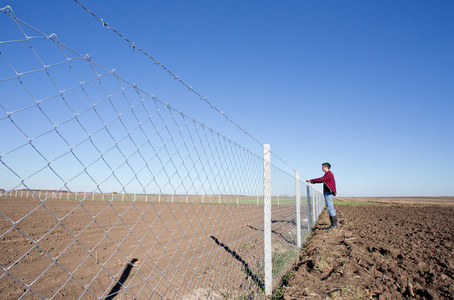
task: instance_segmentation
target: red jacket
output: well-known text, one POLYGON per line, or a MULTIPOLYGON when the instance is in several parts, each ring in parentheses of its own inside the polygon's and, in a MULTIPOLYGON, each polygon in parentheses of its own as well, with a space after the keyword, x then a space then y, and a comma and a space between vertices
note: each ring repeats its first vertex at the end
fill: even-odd
POLYGON ((310 180, 310 183, 324 183, 324 192, 327 191, 331 192, 332 194, 336 195, 336 188, 335 179, 333 174, 331 171, 327 171, 324 176, 319 178, 313 179, 310 180))

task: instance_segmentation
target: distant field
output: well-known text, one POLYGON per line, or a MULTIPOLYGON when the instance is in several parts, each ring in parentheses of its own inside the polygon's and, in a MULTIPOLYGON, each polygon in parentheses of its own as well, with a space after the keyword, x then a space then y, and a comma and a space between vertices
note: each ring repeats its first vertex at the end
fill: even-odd
POLYGON ((446 197, 336 197, 335 200, 339 200, 334 203, 337 204, 348 204, 357 205, 370 203, 393 204, 419 204, 424 205, 431 204, 454 205, 454 196, 448 196, 446 197))
POLYGON ((370 201, 350 201, 334 199, 333 202, 336 205, 353 205, 357 206, 362 205, 384 205, 385 203, 374 202, 370 201))
MULTIPOLYGON (((64 190, 57 191, 53 190, 12 190, 7 192, 3 189, 0 189, 0 197, 10 197, 21 198, 40 199, 44 201, 48 199, 69 200, 92 201, 127 202, 133 202, 174 203, 183 203, 190 204, 202 203, 233 204, 241 205, 255 204, 257 205, 265 203, 262 195, 230 195, 226 194, 208 195, 160 194, 145 194, 141 193, 137 194, 133 193, 129 194, 112 192, 108 193, 78 192, 71 192, 64 190)), ((294 196, 271 196, 271 205, 294 205, 296 200, 294 196)), ((306 202, 307 198, 303 196, 299 198, 303 206, 306 202)))

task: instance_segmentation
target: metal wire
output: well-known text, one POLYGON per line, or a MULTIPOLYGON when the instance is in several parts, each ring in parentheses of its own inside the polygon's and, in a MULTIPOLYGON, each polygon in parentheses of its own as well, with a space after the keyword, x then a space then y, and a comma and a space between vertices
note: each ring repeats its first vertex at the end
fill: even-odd
MULTIPOLYGON (((57 297, 111 299, 116 298, 210 298, 215 297, 240 298, 265 294, 264 237, 264 186, 263 157, 182 113, 119 76, 115 70, 110 71, 97 64, 88 55, 82 55, 60 43, 56 35, 46 35, 16 17, 10 7, 1 8, 8 39, 0 42, 0 139, 0 175, 3 187, 0 191, 0 289, 7 298, 35 298, 50 299, 57 297)), ((296 210, 301 209, 303 240, 309 235, 309 210, 303 198, 298 209, 295 199, 295 177, 286 164, 276 164, 271 163, 271 251, 274 289, 296 259, 299 249, 296 243, 296 210)), ((323 203, 319 191, 310 186, 313 221, 317 218, 323 203)), ((301 196, 306 185, 300 182, 301 196)))
MULTIPOLYGON (((111 26, 101 18, 92 11, 85 6, 78 0, 73 0, 77 3, 86 11, 100 22, 102 26, 111 30, 128 43, 133 50, 137 50, 153 61, 155 65, 162 67, 171 77, 180 83, 196 95, 213 109, 224 117, 227 121, 231 123, 236 127, 242 132, 248 136, 254 141, 260 145, 264 145, 260 141, 234 121, 223 111, 218 108, 211 102, 199 92, 193 89, 193 87, 186 83, 178 76, 164 65, 147 52, 141 48, 117 30, 111 26)), ((275 153, 272 152, 270 153, 288 167, 292 168, 289 164, 275 153)))

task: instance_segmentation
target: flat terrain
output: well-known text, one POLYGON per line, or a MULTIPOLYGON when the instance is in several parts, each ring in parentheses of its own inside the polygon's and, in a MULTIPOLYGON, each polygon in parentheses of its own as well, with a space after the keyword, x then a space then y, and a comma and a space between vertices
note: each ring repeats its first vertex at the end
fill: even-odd
MULTIPOLYGON (((263 295, 263 205, 249 204, 171 203, 88 201, 49 199, 44 201, 34 198, 8 197, 0 197, 0 265, 3 271, 0 275, 0 299, 7 299, 154 299, 237 298, 263 295)), ((272 205, 273 254, 276 286, 280 283, 279 272, 284 274, 291 269, 297 259, 295 209, 294 205, 272 205)))
MULTIPOLYGON (((445 204, 452 200, 435 198, 427 199, 372 199, 376 202, 397 202, 426 204, 430 201, 442 201, 443 205, 386 204, 382 205, 335 205, 340 222, 339 229, 327 231, 322 229, 329 223, 326 211, 323 212, 313 231, 313 235, 300 255, 300 260, 283 290, 283 299, 454 299, 454 206, 445 204)), ((353 200, 344 198, 346 202, 353 200)), ((357 198, 356 201, 366 201, 357 198)))
POLYGON ((420 204, 424 205, 427 204, 454 205, 454 197, 336 197, 335 199, 342 201, 349 202, 351 201, 356 202, 367 202, 386 203, 391 204, 389 203, 400 204, 420 204))

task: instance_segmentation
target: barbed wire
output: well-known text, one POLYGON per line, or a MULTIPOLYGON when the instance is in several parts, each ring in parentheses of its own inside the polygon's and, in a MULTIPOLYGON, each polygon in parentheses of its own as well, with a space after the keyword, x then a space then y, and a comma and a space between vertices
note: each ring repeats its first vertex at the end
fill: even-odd
MULTIPOLYGON (((237 123, 234 121, 222 111, 211 103, 207 98, 202 95, 202 94, 195 90, 181 79, 173 72, 144 50, 138 46, 133 42, 114 28, 107 23, 104 19, 99 17, 92 11, 85 6, 78 0, 73 0, 77 3, 86 11, 102 23, 103 27, 105 27, 111 30, 128 43, 129 43, 133 50, 137 50, 152 60, 157 65, 161 67, 176 80, 196 95, 213 109, 219 113, 226 118, 228 122, 232 123, 236 127, 245 134, 249 136, 252 140, 256 142, 261 146, 264 144, 261 142, 250 133, 244 129, 237 123)), ((283 163, 290 168, 295 171, 293 167, 272 151, 269 152, 274 156, 283 163)))

